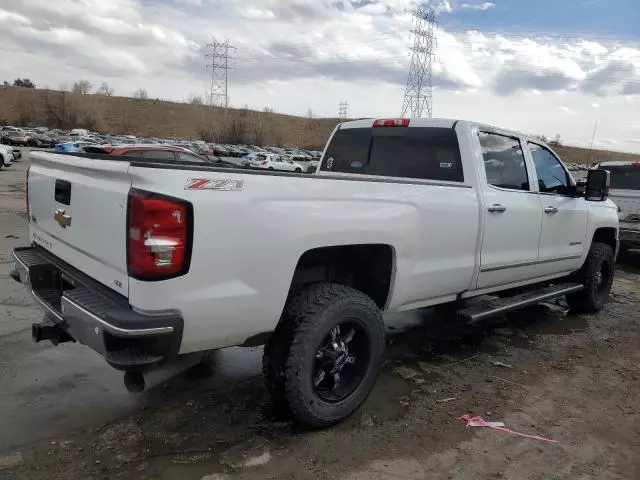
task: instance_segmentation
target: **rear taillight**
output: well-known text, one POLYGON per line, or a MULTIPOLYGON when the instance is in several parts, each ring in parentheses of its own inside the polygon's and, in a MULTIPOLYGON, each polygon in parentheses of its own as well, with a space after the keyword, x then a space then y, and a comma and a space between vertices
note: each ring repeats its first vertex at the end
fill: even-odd
POLYGON ((390 119, 379 119, 374 121, 373 127, 408 127, 409 125, 410 119, 404 118, 394 118, 390 119))
POLYGON ((131 191, 128 198, 128 213, 127 264, 129 276, 142 280, 161 280, 183 275, 189 270, 192 230, 192 208, 190 203, 182 200, 140 191, 131 191))
POLYGON ((26 211, 27 217, 29 224, 31 221, 29 202, 29 180, 30 166, 29 166, 26 171, 25 182, 25 191, 26 211))
POLYGON ((268 161, 266 160, 263 161, 259 164, 263 166, 268 164, 268 161))

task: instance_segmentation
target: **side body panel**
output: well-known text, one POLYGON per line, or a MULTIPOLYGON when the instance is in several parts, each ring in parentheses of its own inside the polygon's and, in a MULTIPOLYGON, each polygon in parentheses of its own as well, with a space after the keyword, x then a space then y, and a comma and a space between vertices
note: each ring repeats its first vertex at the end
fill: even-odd
POLYGON ((129 171, 134 188, 158 192, 191 201, 194 208, 194 236, 190 271, 184 277, 158 282, 130 280, 129 301, 134 309, 146 313, 179 310, 185 319, 182 352, 235 345, 256 334, 272 330, 280 317, 298 260, 308 250, 327 246, 365 244, 389 244, 394 252, 393 280, 386 309, 395 311, 427 304, 430 300, 453 295, 469 288, 474 273, 479 221, 476 191, 468 186, 446 186, 415 182, 411 183, 368 181, 301 176, 297 174, 241 174, 237 172, 179 170, 131 166, 129 171), (241 189, 230 190, 206 188, 186 189, 195 177, 242 182, 241 189))

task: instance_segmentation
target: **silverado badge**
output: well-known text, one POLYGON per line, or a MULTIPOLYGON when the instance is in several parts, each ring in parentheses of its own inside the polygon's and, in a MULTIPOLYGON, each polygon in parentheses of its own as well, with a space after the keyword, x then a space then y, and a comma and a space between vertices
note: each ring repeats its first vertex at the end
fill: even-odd
POLYGON ((67 215, 66 216, 66 211, 63 209, 56 209, 54 213, 54 220, 61 226, 59 227, 65 228, 71 225, 71 216, 67 215))

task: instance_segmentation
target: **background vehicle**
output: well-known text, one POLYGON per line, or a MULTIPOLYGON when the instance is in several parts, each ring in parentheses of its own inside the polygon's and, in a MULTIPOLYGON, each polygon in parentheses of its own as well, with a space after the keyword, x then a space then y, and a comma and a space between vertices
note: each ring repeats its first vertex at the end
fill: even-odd
POLYGON ((243 165, 258 168, 302 173, 303 169, 301 165, 295 162, 286 156, 282 155, 265 153, 258 153, 254 154, 250 154, 246 156, 243 165))
POLYGON ((82 151, 82 148, 86 146, 95 145, 95 144, 88 142, 83 141, 81 142, 68 142, 56 144, 54 147, 54 151, 59 152, 77 152, 82 151))
POLYGON ((1 137, 0 142, 3 144, 14 146, 27 146, 29 142, 29 136, 21 132, 17 131, 9 130, 10 131, 3 132, 3 136, 1 137))
POLYGON ((14 161, 17 161, 21 159, 22 157, 22 153, 20 149, 18 148, 13 148, 11 149, 13 153, 14 161))
POLYGON ((33 147, 44 148, 54 148, 56 143, 54 139, 46 135, 34 133, 29 135, 28 141, 28 145, 33 147))
POLYGON ((78 129, 72 129, 70 132, 70 136, 86 136, 90 134, 89 130, 77 128, 78 129))
POLYGON ((7 167, 12 165, 14 159, 12 149, 8 147, 5 145, 0 145, 0 167, 7 167))
POLYGON ((139 157, 147 159, 185 162, 212 163, 209 159, 198 155, 186 148, 167 145, 132 144, 124 146, 100 145, 85 146, 83 150, 88 153, 93 153, 118 156, 121 155, 135 157, 139 157))
POLYGON ((620 246, 622 250, 636 249, 640 248, 640 164, 631 162, 613 161, 599 164, 596 168, 604 169, 610 172, 611 178, 609 197, 618 206, 619 212, 618 214, 620 223, 620 246))
POLYGON ((31 247, 15 250, 11 275, 26 284, 46 310, 49 319, 33 326, 34 338, 59 342, 75 339, 99 352, 111 366, 125 371, 125 384, 134 389, 144 388, 144 376, 185 366, 208 351, 231 346, 265 345, 263 367, 267 387, 277 402, 284 402, 302 424, 317 428, 337 423, 353 413, 370 393, 380 368, 385 344, 382 312, 398 312, 442 304, 455 304, 459 316, 473 323, 517 308, 565 295, 573 311, 596 312, 603 308, 612 286, 618 234, 617 208, 606 197, 608 172, 592 169, 583 192, 551 149, 533 137, 471 122, 436 119, 380 119, 343 123, 332 135, 316 175, 284 175, 248 169, 223 169, 208 165, 169 163, 132 155, 131 161, 34 152, 28 179, 31 247), (502 297, 464 306, 463 300, 499 292, 502 297), (255 248, 257 237, 269 250, 255 248))
POLYGON ((311 160, 306 170, 307 173, 316 173, 317 168, 319 164, 319 160, 311 160))

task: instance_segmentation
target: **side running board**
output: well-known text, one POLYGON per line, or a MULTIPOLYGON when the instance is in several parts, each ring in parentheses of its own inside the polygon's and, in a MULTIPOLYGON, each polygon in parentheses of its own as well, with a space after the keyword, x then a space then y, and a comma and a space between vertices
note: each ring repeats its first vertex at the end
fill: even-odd
POLYGON ((584 285, 575 283, 564 283, 525 293, 506 298, 488 299, 480 304, 458 311, 457 314, 465 319, 470 323, 474 323, 512 311, 516 310, 545 301, 557 298, 567 294, 578 292, 584 289, 584 285))

